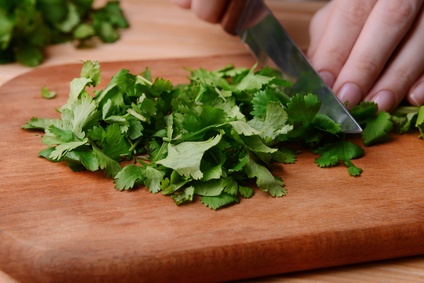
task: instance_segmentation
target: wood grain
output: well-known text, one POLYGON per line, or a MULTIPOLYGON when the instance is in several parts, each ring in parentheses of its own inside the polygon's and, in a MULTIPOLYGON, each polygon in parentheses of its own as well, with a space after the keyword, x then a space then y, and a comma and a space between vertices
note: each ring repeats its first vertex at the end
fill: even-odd
MULTIPOLYGON (((115 44, 103 45, 89 49, 76 49, 70 44, 62 44, 50 47, 46 51, 47 58, 42 67, 71 63, 86 59, 94 59, 105 61, 137 60, 159 58, 195 57, 213 55, 228 55, 246 52, 245 48, 236 37, 232 37, 224 33, 219 25, 213 25, 199 20, 188 10, 179 9, 168 0, 121 0, 121 4, 132 25, 130 29, 123 31, 121 40, 115 44)), ((242 282, 300 282, 304 283, 329 282, 345 283, 356 282, 424 282, 424 256, 419 256, 372 263, 359 264, 335 268, 294 273, 251 280, 251 278, 242 282)), ((298 44, 305 50, 308 45, 308 24, 313 15, 326 1, 288 0, 265 0, 274 13, 298 44)), ((31 69, 16 64, 0 65, 0 85, 20 74, 31 71, 31 69)), ((8 275, 0 272, 0 282, 15 283, 8 275)), ((0 164, 4 164, 4 160, 0 155, 0 164)), ((37 145, 40 140, 36 139, 37 145)))
MULTIPOLYGON (((219 55, 231 55, 248 52, 238 37, 227 34, 219 24, 213 24, 199 20, 191 11, 182 9, 173 4, 168 0, 121 0, 120 2, 131 25, 129 29, 123 30, 119 41, 112 44, 99 44, 93 48, 76 49, 71 42, 48 47, 45 52, 46 58, 42 65, 43 67, 70 63, 76 63, 81 60, 122 61, 127 60, 139 60, 165 58, 180 58, 219 55)), ((268 0, 267 3, 284 25, 288 32, 302 49, 306 50, 309 43, 308 28, 310 19, 316 10, 322 6, 324 2, 304 1, 297 3, 281 0, 268 0)), ((0 65, 0 85, 18 75, 30 71, 32 69, 16 64, 0 65)))
MULTIPOLYGON (((51 163, 36 156, 43 147, 39 134, 22 130, 20 126, 33 116, 56 117, 55 107, 59 107, 67 100, 68 81, 79 74, 79 64, 41 68, 16 78, 0 87, 0 125, 3 135, 0 141, 0 216, 0 266, 5 273, 22 282, 208 282, 232 280, 415 255, 424 253, 424 202, 423 177, 420 170, 421 158, 424 153, 423 142, 414 134, 393 137, 389 143, 367 148, 365 157, 354 162, 365 170, 360 178, 349 177, 344 166, 328 169, 320 169, 313 163, 315 156, 303 151, 295 165, 275 166, 274 171, 282 176, 288 190, 287 197, 274 199, 258 191, 251 200, 244 200, 238 205, 218 211, 211 211, 198 202, 178 208, 169 198, 151 194, 142 189, 131 192, 114 191, 112 182, 99 173, 82 172, 73 174, 64 164, 51 163), (45 84, 60 94, 55 99, 45 100, 40 97, 40 87, 45 84)), ((136 73, 149 66, 154 76, 165 77, 177 83, 186 81, 186 72, 182 67, 214 69, 232 63, 238 66, 250 67, 254 61, 249 55, 101 63, 105 78, 124 67, 136 73)))

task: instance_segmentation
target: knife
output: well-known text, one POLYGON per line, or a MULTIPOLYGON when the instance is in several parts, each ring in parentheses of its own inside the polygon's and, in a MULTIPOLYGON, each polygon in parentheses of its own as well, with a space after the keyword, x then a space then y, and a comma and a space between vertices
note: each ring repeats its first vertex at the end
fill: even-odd
POLYGON ((342 133, 361 133, 362 129, 349 112, 311 66, 304 54, 291 38, 263 1, 264 0, 231 0, 221 21, 221 24, 226 32, 231 34, 240 36, 241 39, 250 49, 260 65, 278 68, 282 73, 285 79, 293 82, 292 94, 301 93, 305 94, 310 93, 317 95, 321 102, 321 107, 319 112, 328 116, 336 122, 340 124, 342 133))

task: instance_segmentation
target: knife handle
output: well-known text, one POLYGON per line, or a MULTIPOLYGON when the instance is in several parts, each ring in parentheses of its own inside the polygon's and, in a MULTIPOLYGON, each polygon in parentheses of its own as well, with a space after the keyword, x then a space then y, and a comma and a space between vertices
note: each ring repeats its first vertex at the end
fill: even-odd
POLYGON ((238 34, 237 33, 238 24, 244 10, 245 5, 249 1, 243 0, 230 0, 227 7, 226 11, 221 20, 221 24, 224 30, 228 33, 234 35, 238 34))

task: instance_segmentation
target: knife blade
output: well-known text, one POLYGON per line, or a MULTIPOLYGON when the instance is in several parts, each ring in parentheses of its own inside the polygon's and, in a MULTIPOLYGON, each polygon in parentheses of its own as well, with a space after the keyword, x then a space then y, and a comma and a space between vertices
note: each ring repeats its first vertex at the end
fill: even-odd
POLYGON ((263 1, 264 0, 231 0, 221 21, 224 30, 231 34, 240 36, 241 40, 248 46, 260 65, 278 68, 282 73, 285 79, 293 82, 293 86, 291 90, 291 94, 301 93, 305 94, 310 93, 317 95, 321 102, 321 107, 319 112, 328 116, 336 122, 340 124, 342 133, 361 133, 362 130, 360 126, 328 86, 323 81, 310 64, 304 54, 291 38, 263 1))

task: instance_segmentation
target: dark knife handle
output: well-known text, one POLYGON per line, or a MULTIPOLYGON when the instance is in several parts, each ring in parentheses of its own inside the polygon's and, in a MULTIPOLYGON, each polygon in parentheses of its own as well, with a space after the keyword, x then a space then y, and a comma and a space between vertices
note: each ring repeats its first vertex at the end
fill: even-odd
POLYGON ((248 1, 246 0, 230 0, 227 7, 226 11, 221 20, 221 24, 224 30, 230 34, 235 35, 237 34, 237 30, 238 24, 243 12, 246 5, 248 1))

